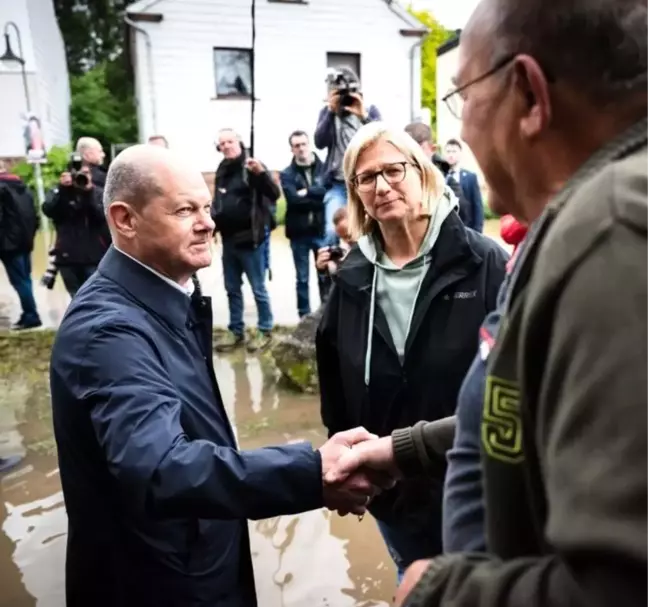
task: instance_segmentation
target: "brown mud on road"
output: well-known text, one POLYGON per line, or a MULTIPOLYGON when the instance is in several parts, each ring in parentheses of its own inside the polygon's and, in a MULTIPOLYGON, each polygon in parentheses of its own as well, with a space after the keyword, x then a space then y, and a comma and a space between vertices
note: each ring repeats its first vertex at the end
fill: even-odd
MULTIPOLYGON (((16 454, 25 456, 18 466, 0 477, 0 607, 64 607, 64 571, 67 522, 57 465, 55 445, 52 433, 47 373, 42 367, 31 371, 17 370, 0 377, 0 457, 16 454)), ((250 522, 251 541, 259 601, 261 607, 387 607, 395 589, 395 571, 373 520, 368 516, 361 521, 352 516, 342 518, 323 509, 302 514, 250 522)), ((277 385, 277 373, 270 358, 251 356, 241 352, 224 358, 215 358, 215 367, 228 412, 235 427, 242 449, 305 439, 318 445, 326 438, 319 421, 317 397, 292 394, 277 385)))

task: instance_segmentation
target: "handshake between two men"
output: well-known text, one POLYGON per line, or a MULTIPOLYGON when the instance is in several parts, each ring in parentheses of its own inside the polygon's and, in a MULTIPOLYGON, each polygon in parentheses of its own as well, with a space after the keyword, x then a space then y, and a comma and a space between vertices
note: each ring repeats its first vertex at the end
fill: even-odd
POLYGON ((342 517, 350 513, 358 515, 364 514, 373 497, 382 491, 392 488, 401 475, 394 461, 391 436, 381 438, 360 427, 336 434, 319 449, 322 460, 323 491, 324 505, 331 510, 336 510, 342 517))
POLYGON ((378 437, 361 427, 336 434, 320 448, 324 491, 324 503, 330 510, 337 510, 342 516, 349 513, 363 514, 372 498, 381 491, 392 488, 400 478, 428 474, 443 477, 446 462, 445 455, 454 441, 455 416, 430 422, 422 421, 412 427, 393 431, 392 436, 378 437))

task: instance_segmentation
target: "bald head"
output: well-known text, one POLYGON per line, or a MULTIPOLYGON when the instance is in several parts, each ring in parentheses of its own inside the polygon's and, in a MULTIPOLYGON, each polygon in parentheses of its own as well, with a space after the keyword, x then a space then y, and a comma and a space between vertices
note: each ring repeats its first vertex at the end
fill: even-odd
POLYGON ((179 181, 188 181, 192 185, 205 185, 201 174, 193 167, 186 164, 184 160, 168 149, 147 144, 131 146, 119 154, 110 166, 106 180, 103 202, 106 213, 113 202, 125 202, 139 210, 156 197, 163 196, 170 187, 172 182, 177 185, 179 181))
POLYGON ((647 9, 645 0, 507 0, 482 0, 462 33, 462 42, 470 46, 472 55, 488 51, 493 63, 510 54, 528 54, 535 58, 547 75, 567 84, 595 102, 609 102, 622 101, 629 95, 645 91, 647 67, 647 9))

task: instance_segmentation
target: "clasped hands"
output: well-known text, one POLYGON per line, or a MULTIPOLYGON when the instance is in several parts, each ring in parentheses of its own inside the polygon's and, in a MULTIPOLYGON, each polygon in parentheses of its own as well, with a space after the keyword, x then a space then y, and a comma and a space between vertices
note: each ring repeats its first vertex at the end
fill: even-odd
POLYGON ((324 505, 331 510, 335 510, 343 516, 349 513, 363 515, 372 499, 382 491, 392 488, 401 475, 394 462, 391 436, 380 438, 360 427, 335 434, 319 449, 322 460, 322 472, 324 505))

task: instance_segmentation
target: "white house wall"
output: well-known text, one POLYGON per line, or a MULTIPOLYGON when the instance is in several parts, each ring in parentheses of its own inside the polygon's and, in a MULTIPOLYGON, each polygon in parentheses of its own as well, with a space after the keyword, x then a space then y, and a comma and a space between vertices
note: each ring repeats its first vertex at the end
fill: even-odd
MULTIPOLYGON (((23 122, 26 111, 26 105, 24 89, 20 66, 17 64, 8 66, 0 61, 0 157, 17 157, 25 154, 25 146, 23 140, 23 122)), ((25 58, 29 92, 32 99, 36 97, 36 84, 35 75, 36 67, 30 31, 29 17, 25 0, 15 0, 14 2, 0 1, 0 29, 9 21, 15 22, 21 33, 23 52, 25 58)), ((11 27, 9 32, 13 51, 18 55, 19 51, 14 30, 11 27)), ((0 40, 0 54, 4 53, 4 35, 0 40)))
POLYGON ((42 121, 46 146, 63 145, 70 143, 70 118, 69 114, 70 98, 70 91, 64 43, 57 22, 52 1, 27 0, 27 4, 31 27, 33 49, 37 67, 37 94, 35 102, 35 108, 42 121))
POLYGON ((457 47, 438 56, 437 61, 437 142, 442 145, 452 138, 462 141, 463 155, 462 165, 466 169, 476 172, 483 185, 483 178, 479 167, 471 150, 461 139, 461 131, 462 123, 450 111, 442 99, 447 93, 454 88, 452 78, 456 75, 459 52, 459 48, 457 47))
MULTIPOLYGON (((400 36, 399 29, 409 27, 394 15, 381 0, 310 0, 309 4, 272 3, 265 0, 257 0, 255 154, 273 169, 283 168, 290 160, 287 138, 291 130, 302 129, 312 135, 325 97, 326 52, 360 53, 363 88, 367 102, 376 104, 386 120, 402 128, 410 119, 410 49, 417 39, 400 36)), ((150 8, 150 12, 162 12, 162 23, 138 23, 151 34, 154 96, 158 123, 154 128, 151 117, 151 96, 144 36, 137 34, 136 64, 138 72, 140 127, 143 140, 155 131, 167 136, 172 146, 182 152, 202 171, 213 171, 220 158, 212 145, 219 129, 229 127, 238 129, 249 144, 250 110, 249 100, 216 100, 212 47, 232 47, 249 48, 251 44, 250 3, 237 0, 165 0, 150 8)), ((415 107, 420 106, 420 87, 416 85, 415 107)), ((416 52, 416 73, 421 65, 416 52)))
MULTIPOLYGON (((32 110, 40 117, 46 146, 69 143, 69 84, 63 43, 54 14, 52 0, 16 0, 12 2, 0 0, 0 29, 9 21, 15 22, 20 31, 32 110)), ((20 65, 8 66, 0 63, 0 157, 18 157, 26 155, 23 137, 23 121, 27 109, 20 65)), ((10 28, 9 33, 13 50, 17 55, 19 51, 14 30, 10 28)), ((0 53, 4 53, 4 38, 0 38, 0 53)))

